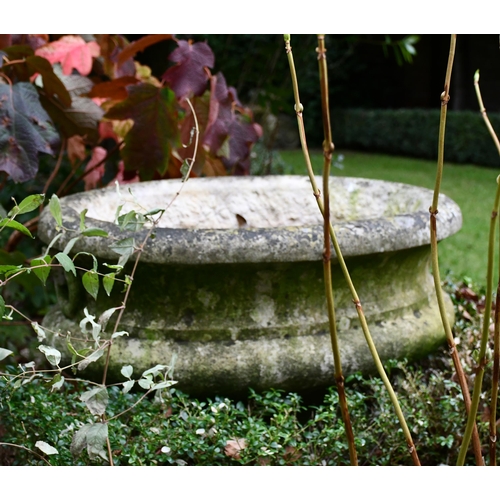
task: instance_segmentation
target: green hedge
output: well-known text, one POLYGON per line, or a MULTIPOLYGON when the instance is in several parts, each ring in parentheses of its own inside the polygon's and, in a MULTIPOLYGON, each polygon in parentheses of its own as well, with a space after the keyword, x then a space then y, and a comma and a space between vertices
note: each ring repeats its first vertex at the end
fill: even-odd
MULTIPOLYGON (((344 109, 333 111, 333 125, 334 141, 337 148, 346 148, 431 159, 437 159, 437 150, 440 110, 408 109, 385 110, 344 109)), ((469 163, 486 166, 495 167, 500 165, 499 155, 479 112, 465 111, 447 111, 445 151, 445 161, 456 163, 469 163)), ((500 134, 500 113, 487 113, 495 130, 500 134)))

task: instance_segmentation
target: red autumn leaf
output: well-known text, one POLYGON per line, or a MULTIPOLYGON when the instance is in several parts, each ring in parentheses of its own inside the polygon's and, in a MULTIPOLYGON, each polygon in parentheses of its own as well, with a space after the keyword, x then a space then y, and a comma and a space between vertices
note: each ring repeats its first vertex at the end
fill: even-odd
POLYGON ((92 57, 99 57, 100 51, 99 45, 94 41, 87 42, 79 36, 71 35, 67 35, 36 50, 36 55, 46 58, 52 64, 57 63, 61 63, 64 74, 69 75, 74 68, 82 75, 87 75, 91 72, 92 66, 92 57))
POLYGON ((117 58, 117 67, 121 66, 127 60, 134 57, 137 53, 142 51, 148 47, 161 41, 172 39, 174 35, 168 34, 153 34, 151 35, 147 35, 131 43, 124 48, 120 53, 117 58))
POLYGON ((86 153, 85 142, 83 137, 78 135, 71 136, 67 140, 67 147, 68 157, 72 165, 76 164, 77 160, 84 160, 86 157, 86 153))
POLYGON ((63 106, 67 107, 71 106, 72 100, 68 91, 58 76, 54 73, 53 68, 47 59, 36 55, 34 56, 30 56, 25 59, 25 63, 31 76, 37 73, 42 77, 43 87, 48 96, 52 96, 56 95, 63 106))
POLYGON ((203 143, 214 155, 221 148, 229 133, 231 124, 234 119, 234 111, 233 107, 234 97, 229 91, 224 77, 221 72, 216 75, 211 77, 211 95, 210 102, 209 117, 205 133, 203 139, 203 143))
POLYGON ((113 80, 96 84, 87 96, 92 98, 96 97, 103 98, 110 98, 116 100, 123 100, 127 98, 128 94, 126 87, 137 83, 139 80, 131 76, 124 76, 113 80))
POLYGON ((207 68, 213 68, 215 59, 213 52, 206 42, 198 42, 193 44, 191 41, 178 40, 178 48, 173 51, 168 60, 178 63, 169 69, 164 73, 163 78, 169 85, 175 93, 178 99, 181 100, 192 94, 197 96, 202 94, 206 89, 209 76, 207 68))
POLYGON ((53 154, 53 148, 59 140, 59 136, 50 122, 49 116, 40 103, 39 96, 33 85, 26 82, 20 82, 13 85, 5 84, 0 84, 0 171, 4 171, 16 182, 24 182, 35 177, 38 170, 38 158, 40 153, 53 154))
POLYGON ((30 46, 33 51, 45 45, 49 42, 49 34, 11 34, 12 40, 11 40, 13 45, 26 45, 30 46))
POLYGON ((117 104, 106 113, 105 118, 116 120, 132 119, 135 123, 125 137, 125 145, 122 151, 122 156, 125 163, 125 170, 138 170, 142 179, 152 179, 156 170, 163 176, 168 167, 172 147, 177 145, 179 141, 177 105, 173 92, 167 88, 161 89, 153 85, 145 83, 127 87, 128 98, 117 104))
POLYGON ((85 172, 89 172, 84 178, 85 190, 93 189, 98 186, 105 172, 105 166, 103 161, 106 157, 107 153, 106 149, 98 146, 92 150, 91 158, 85 168, 85 172))
POLYGON ((202 140, 203 144, 214 155, 223 156, 223 161, 228 171, 235 174, 247 174, 250 167, 250 148, 263 133, 259 125, 251 122, 250 112, 241 107, 234 89, 227 86, 223 75, 219 73, 211 78, 211 97, 208 123, 202 140))

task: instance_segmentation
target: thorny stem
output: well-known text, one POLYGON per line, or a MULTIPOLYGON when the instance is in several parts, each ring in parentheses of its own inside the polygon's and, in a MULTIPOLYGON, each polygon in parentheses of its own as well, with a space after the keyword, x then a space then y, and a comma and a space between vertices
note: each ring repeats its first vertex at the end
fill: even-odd
POLYGON ((324 230, 324 249, 323 260, 325 291, 327 303, 332 349, 334 361, 335 379, 339 396, 339 401, 347 438, 351 465, 358 465, 358 460, 345 390, 337 331, 331 271, 331 243, 329 227, 330 221, 329 179, 332 156, 334 149, 331 131, 329 108, 328 83, 328 78, 326 62, 326 50, 324 40, 324 35, 318 35, 318 48, 317 48, 319 67, 324 135, 323 152, 324 156, 323 179, 324 230))
MULTIPOLYGON (((443 291, 441 287, 441 281, 439 268, 437 226, 438 202, 443 171, 447 105, 450 99, 449 91, 456 43, 456 35, 451 35, 449 55, 446 73, 443 93, 441 95, 441 103, 440 124, 438 142, 438 149, 437 170, 432 205, 429 209, 430 213, 430 230, 432 271, 438 305, 446 338, 461 390, 463 395, 466 411, 469 415, 471 404, 470 395, 468 385, 458 353, 449 320, 447 315, 443 291)), ((475 423, 472 430, 474 434, 473 445, 477 465, 484 465, 479 438, 475 423)))
MULTIPOLYGON (((333 228, 331 220, 329 224, 331 238, 338 261, 351 293, 367 344, 379 374, 388 392, 390 398, 403 431, 414 465, 420 465, 420 463, 417 452, 396 395, 389 380, 372 339, 360 301, 346 265, 333 228)), ((290 35, 284 35, 286 53, 288 58, 290 68, 295 99, 295 109, 297 117, 299 133, 300 138, 305 161, 314 196, 316 200, 321 213, 324 214, 324 207, 316 181, 308 152, 302 113, 303 107, 299 98, 298 85, 290 42, 290 35)))
MULTIPOLYGON (((487 278, 482 333, 472 397, 472 403, 463 440, 458 459, 459 464, 463 464, 470 434, 469 428, 476 419, 485 368, 487 364, 487 351, 491 314, 493 287, 493 266, 496 225, 500 202, 500 184, 497 178, 497 186, 495 199, 491 214, 489 236, 487 278)), ((490 417, 490 436, 489 443, 490 465, 496 465, 496 411, 498 391, 499 355, 499 307, 498 291, 500 287, 500 282, 497 288, 494 328, 494 360, 490 417)), ((479 70, 474 76, 474 84, 480 110, 489 132, 500 155, 500 143, 489 120, 483 103, 479 86, 479 70)))

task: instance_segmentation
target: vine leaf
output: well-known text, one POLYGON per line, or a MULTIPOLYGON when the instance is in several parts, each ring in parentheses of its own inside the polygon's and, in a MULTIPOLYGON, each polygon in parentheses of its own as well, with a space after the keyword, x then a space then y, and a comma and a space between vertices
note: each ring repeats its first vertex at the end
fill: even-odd
POLYGON ((82 452, 86 448, 91 460, 100 457, 107 460, 105 449, 107 437, 108 437, 108 427, 107 423, 96 423, 92 424, 86 424, 79 429, 74 435, 72 441, 70 449, 74 458, 78 457, 82 452))
POLYGON ((16 204, 13 209, 9 211, 8 216, 10 217, 14 217, 21 214, 28 213, 34 210, 40 206, 44 202, 45 196, 44 194, 37 194, 35 195, 30 195, 23 199, 18 205, 16 204))
POLYGON ((45 257, 41 258, 36 258, 31 260, 31 264, 32 270, 35 274, 41 281, 44 286, 51 270, 50 266, 52 259, 50 255, 46 255, 45 257))
POLYGON ((91 72, 92 66, 92 58, 100 56, 100 46, 94 41, 86 42, 82 37, 73 35, 68 35, 62 37, 58 40, 45 45, 35 51, 36 55, 43 57, 48 60, 51 64, 57 63, 61 63, 64 74, 70 75, 75 68, 81 75, 87 75, 91 72))
POLYGON ((50 122, 50 118, 41 105, 38 94, 33 85, 26 82, 19 82, 12 86, 5 84, 0 84, 0 169, 6 172, 16 182, 24 182, 35 177, 38 170, 38 157, 39 153, 53 154, 53 148, 59 140, 58 135, 50 122))
POLYGON ((44 345, 39 345, 38 348, 46 357, 49 363, 54 366, 58 366, 61 360, 61 353, 56 349, 52 347, 44 345))
POLYGON ((151 84, 143 83, 126 87, 129 94, 127 99, 117 104, 106 113, 105 118, 113 120, 121 120, 132 119, 135 123, 125 137, 125 145, 122 151, 122 155, 125 165, 125 170, 139 170, 142 180, 149 180, 153 178, 155 171, 164 174, 168 167, 172 147, 178 146, 179 138, 177 123, 178 110, 175 96, 171 90, 167 88, 160 89, 151 84))
MULTIPOLYGON (((195 162, 195 168, 198 173, 202 166, 206 175, 222 174, 227 171, 240 174, 249 172, 251 146, 263 134, 260 126, 251 122, 251 115, 249 110, 243 108, 238 100, 235 89, 227 86, 224 76, 220 72, 210 78, 210 92, 206 92, 200 97, 196 97, 193 101, 200 129, 200 142, 202 146, 195 162)), ((194 119, 190 109, 186 109, 186 117, 181 128, 181 138, 183 143, 187 143, 190 131, 194 125, 194 119)), ((193 144, 178 152, 181 158, 190 158, 194 152, 193 144)))
POLYGON ((4 227, 8 227, 12 229, 16 230, 24 234, 29 237, 34 238, 34 237, 31 233, 25 226, 18 222, 7 218, 3 218, 5 219, 0 219, 0 230, 4 227))
POLYGON ((131 76, 124 76, 113 80, 96 84, 87 95, 89 97, 108 98, 120 101, 126 99, 128 96, 126 86, 136 84, 140 81, 136 78, 131 76))
POLYGON ((99 279, 97 273, 93 271, 87 271, 82 277, 82 283, 86 291, 96 300, 98 295, 99 287, 99 279))
POLYGON ((85 403, 90 412, 94 415, 103 415, 105 411, 108 404, 109 398, 107 390, 105 387, 97 387, 97 388, 87 391, 80 396, 80 400, 85 403))
POLYGON ((57 259, 66 272, 72 272, 76 278, 76 269, 71 258, 67 255, 61 252, 57 253, 54 258, 57 259))
POLYGON ((137 53, 142 51, 148 47, 161 41, 168 40, 173 38, 173 36, 169 34, 150 34, 152 35, 147 35, 131 43, 124 48, 120 53, 117 58, 117 66, 119 67, 129 59, 134 57, 137 53))
POLYGON ((36 441, 35 446, 47 455, 49 455, 58 454, 58 453, 57 449, 47 443, 43 441, 36 441))
POLYGON ((36 55, 27 57, 25 61, 30 75, 31 76, 37 73, 42 77, 43 87, 47 94, 53 97, 57 96, 59 100, 64 107, 69 107, 71 104, 71 96, 60 78, 55 74, 52 66, 48 60, 42 57, 36 55))
POLYGON ((4 359, 8 356, 13 354, 13 351, 4 348, 0 348, 0 361, 4 359))
POLYGON ((59 78, 69 94, 71 98, 71 106, 66 107, 61 104, 60 100, 53 97, 44 89, 39 90, 41 103, 63 135, 67 138, 77 135, 85 138, 87 143, 93 143, 97 141, 99 137, 98 126, 104 112, 101 107, 85 95, 89 93, 93 87, 94 83, 89 78, 77 74, 65 75, 62 71, 58 64, 54 68, 54 74, 59 78))
POLYGON ((206 89, 209 76, 208 68, 213 68, 215 60, 214 54, 206 42, 198 42, 193 44, 192 41, 178 40, 178 48, 171 53, 169 60, 178 63, 166 71, 162 77, 174 91, 178 99, 181 100, 192 94, 197 96, 203 94, 206 89))

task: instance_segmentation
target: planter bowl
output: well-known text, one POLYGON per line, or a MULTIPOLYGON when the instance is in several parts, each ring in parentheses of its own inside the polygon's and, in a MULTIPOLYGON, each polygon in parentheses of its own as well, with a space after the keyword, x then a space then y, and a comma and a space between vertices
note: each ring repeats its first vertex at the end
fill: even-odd
MULTIPOLYGON (((169 364, 175 356, 174 378, 181 389, 193 394, 245 392, 249 386, 257 390, 273 387, 289 390, 300 390, 333 384, 333 362, 323 282, 323 237, 322 220, 307 177, 295 176, 191 178, 168 210, 142 253, 120 328, 130 334, 115 340, 111 353, 109 377, 123 382, 119 368, 130 363, 136 375, 156 364, 169 364)), ((331 177, 331 215, 339 243, 360 299, 376 346, 382 359, 424 356, 445 341, 430 271, 429 207, 433 198, 430 190, 404 184, 356 178, 331 177)), ((178 179, 132 184, 131 194, 118 195, 114 187, 67 196, 61 200, 65 227, 78 231, 81 211, 88 208, 86 225, 105 229, 115 239, 134 237, 139 244, 146 235, 146 228, 136 233, 123 232, 113 223, 118 206, 123 205, 122 214, 141 205, 146 210, 168 206, 182 185, 178 179)), ((109 298, 101 287, 97 302, 84 291, 80 280, 65 272, 57 285, 58 303, 45 317, 43 325, 59 333, 51 341, 63 351, 68 331, 76 345, 85 306, 92 315, 120 305, 123 298, 122 288, 116 284, 109 298)), ((332 270, 339 339, 344 373, 374 370, 352 299, 334 254, 332 270)), ((84 251, 96 255, 103 272, 110 272, 102 263, 116 263, 118 255, 110 249, 110 238, 86 237, 76 242, 71 254, 84 251)), ((461 229, 461 209, 444 195, 440 197, 437 237, 443 239, 461 229)), ((48 210, 42 212, 38 234, 48 244, 58 232, 48 210)), ((66 234, 55 243, 61 250, 74 234, 66 234)), ((446 296, 449 319, 454 320, 451 300, 446 296)), ((102 359, 87 369, 102 370, 102 359)), ((135 256, 128 262, 125 272, 130 273, 135 256)))

